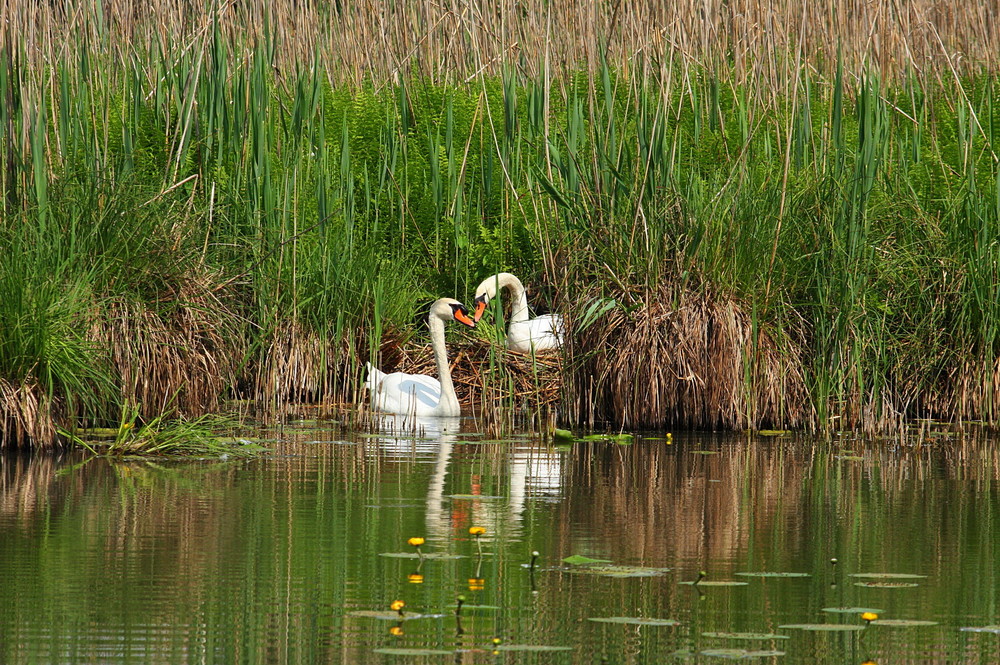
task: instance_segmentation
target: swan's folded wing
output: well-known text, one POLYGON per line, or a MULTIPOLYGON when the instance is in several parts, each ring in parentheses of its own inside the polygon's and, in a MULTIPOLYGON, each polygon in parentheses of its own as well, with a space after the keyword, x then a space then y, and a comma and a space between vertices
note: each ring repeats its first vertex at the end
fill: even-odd
POLYGON ((557 315, 544 315, 524 322, 511 323, 508 329, 507 341, 508 347, 516 351, 529 352, 533 346, 535 351, 542 351, 558 349, 562 345, 563 335, 562 319, 557 315))
POLYGON ((397 372, 390 374, 384 374, 376 389, 372 393, 372 404, 376 409, 387 412, 401 414, 425 415, 433 412, 439 404, 441 392, 440 383, 435 377, 397 372))

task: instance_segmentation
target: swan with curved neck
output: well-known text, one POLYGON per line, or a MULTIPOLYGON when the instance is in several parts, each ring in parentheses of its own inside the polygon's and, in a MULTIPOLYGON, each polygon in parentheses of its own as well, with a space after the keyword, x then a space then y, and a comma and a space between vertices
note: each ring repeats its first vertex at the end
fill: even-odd
POLYGON ((450 298, 441 298, 432 304, 428 319, 432 347, 439 379, 428 375, 398 372, 386 374, 366 362, 368 373, 366 384, 369 390, 372 408, 380 412, 420 416, 460 416, 461 409, 454 387, 448 362, 445 338, 445 323, 454 320, 470 327, 475 327, 475 321, 471 318, 467 309, 461 302, 450 298))
POLYGON ((553 350, 557 349, 562 345, 564 336, 564 327, 561 315, 551 314, 530 318, 525 288, 519 279, 511 273, 500 273, 483 280, 476 290, 475 309, 474 318, 477 322, 483 315, 489 302, 503 289, 508 289, 512 297, 512 309, 506 337, 506 345, 511 350, 526 353, 553 350))

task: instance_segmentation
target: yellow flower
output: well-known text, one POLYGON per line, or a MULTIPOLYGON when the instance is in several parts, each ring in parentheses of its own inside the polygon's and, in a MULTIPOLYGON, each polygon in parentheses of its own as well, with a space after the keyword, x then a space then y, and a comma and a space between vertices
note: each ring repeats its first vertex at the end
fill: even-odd
POLYGON ((401 612, 405 606, 405 602, 401 600, 396 600, 391 603, 390 607, 392 610, 401 612))
POLYGON ((474 526, 469 528, 469 534, 477 537, 482 535, 486 533, 486 528, 478 526, 474 526))
POLYGON ((478 591, 484 589, 485 581, 483 578, 468 578, 468 588, 473 591, 478 591))
POLYGON ((419 547, 425 543, 425 538, 421 537, 410 537, 407 542, 410 546, 419 547))
POLYGON ((869 622, 873 621, 878 619, 878 614, 873 612, 862 612, 861 617, 864 621, 869 622))
POLYGON ((394 626, 389 629, 389 633, 394 636, 403 636, 404 634, 403 628, 400 626, 394 626))
POLYGON ((424 582, 424 575, 417 573, 412 573, 408 575, 408 582, 415 584, 420 584, 424 582))

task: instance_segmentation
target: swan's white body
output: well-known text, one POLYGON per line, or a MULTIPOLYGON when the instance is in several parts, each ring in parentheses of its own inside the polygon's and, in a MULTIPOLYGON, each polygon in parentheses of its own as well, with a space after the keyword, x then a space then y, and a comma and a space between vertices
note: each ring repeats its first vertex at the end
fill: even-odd
POLYGON ((426 375, 398 372, 387 374, 366 362, 368 373, 366 383, 369 391, 372 408, 381 412, 413 416, 452 417, 461 415, 461 408, 455 392, 447 359, 444 330, 445 322, 454 319, 473 328, 474 323, 464 306, 456 300, 442 297, 432 305, 428 319, 432 346, 439 378, 426 375))
POLYGON ((506 338, 506 345, 511 350, 525 353, 556 350, 563 344, 565 334, 563 321, 561 316, 553 314, 529 318, 527 299, 525 288, 519 279, 511 273, 500 273, 484 280, 476 289, 476 307, 475 317, 477 321, 485 310, 485 306, 501 290, 507 287, 511 292, 513 303, 506 338))

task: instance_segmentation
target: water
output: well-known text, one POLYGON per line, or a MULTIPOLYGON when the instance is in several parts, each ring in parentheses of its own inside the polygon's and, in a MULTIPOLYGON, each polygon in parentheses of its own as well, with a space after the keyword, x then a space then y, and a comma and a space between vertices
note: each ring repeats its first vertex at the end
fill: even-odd
POLYGON ((0 661, 7 663, 382 663, 397 662, 530 663, 723 662, 710 649, 779 651, 755 662, 987 662, 1000 660, 999 634, 960 630, 999 623, 997 567, 1000 457, 993 442, 943 435, 903 442, 674 435, 672 442, 638 438, 632 445, 592 442, 554 449, 526 436, 503 442, 485 442, 477 435, 344 437, 310 423, 274 433, 273 454, 261 459, 187 462, 89 460, 79 457, 2 457, 0 471, 0 661), (810 632, 781 625, 823 623, 864 624, 859 615, 824 612, 823 607, 877 608, 881 619, 933 620, 937 625, 909 627, 873 624, 855 632, 810 632), (572 554, 665 571, 615 570, 644 577, 607 576, 561 563, 572 554), (353 611, 387 611, 396 599, 424 618, 400 621, 351 615, 353 611), (593 622, 602 616, 676 619, 676 627, 593 622), (403 558, 411 536, 426 537, 423 553, 463 558, 403 558), (705 632, 747 632, 788 636, 754 641, 703 636, 705 632), (569 652, 493 651, 495 637, 502 650, 517 645, 570 647, 569 652), (381 653, 376 649, 434 649, 448 655, 405 656, 381 653), (706 571, 705 583, 736 580, 745 586, 681 585, 706 571), (739 572, 804 572, 808 577, 747 577, 739 572), (915 574, 913 579, 850 577, 859 573, 915 574), (480 556, 469 526, 485 526, 480 556), (917 584, 892 588, 857 586, 866 582, 917 584), (459 595, 467 602, 460 619, 453 612, 459 595), (527 567, 532 551, 540 552, 536 570, 527 567))

